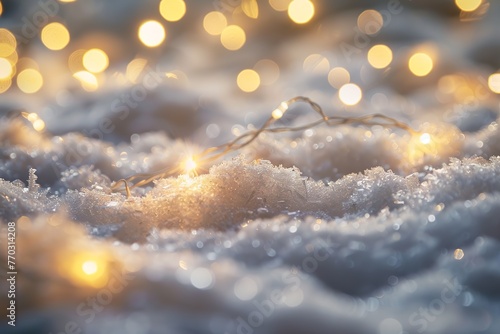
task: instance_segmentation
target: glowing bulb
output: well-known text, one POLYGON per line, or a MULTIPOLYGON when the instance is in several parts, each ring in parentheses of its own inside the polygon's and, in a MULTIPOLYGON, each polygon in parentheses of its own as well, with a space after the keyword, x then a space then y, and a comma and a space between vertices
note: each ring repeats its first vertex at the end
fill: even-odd
POLYGON ((90 261, 85 261, 82 265, 82 271, 87 275, 92 275, 98 272, 98 266, 96 262, 94 261, 88 260, 90 261))
POLYGON ((483 0, 455 0, 455 3, 460 10, 467 12, 471 12, 475 10, 481 5, 482 1, 483 0))
POLYGON ((197 167, 197 163, 196 162, 192 156, 189 156, 183 163, 183 165, 184 173, 189 175, 195 171, 197 167))
POLYGON ((203 26, 206 31, 211 35, 212 35, 216 36, 221 34, 226 27, 227 25, 227 20, 225 16, 221 12, 213 11, 205 15, 203 22, 203 26))
POLYGON ((139 27, 138 36, 141 41, 145 46, 150 47, 157 47, 165 40, 166 34, 165 30, 162 24, 157 21, 151 20, 145 22, 139 27))
POLYGON ((464 257, 464 253, 462 249, 456 249, 454 252, 454 257, 456 260, 460 260, 464 257))
POLYGON ((220 37, 222 45, 227 49, 233 51, 240 49, 244 45, 246 41, 246 35, 243 29, 236 25, 230 25, 225 28, 222 32, 220 37))
POLYGON ((95 73, 99 73, 103 71, 107 68, 109 64, 109 60, 107 54, 103 51, 99 49, 89 49, 83 56, 83 66, 89 71, 95 73))
POLYGON ((237 80, 237 84, 240 89, 245 92, 252 92, 256 90, 260 85, 260 78, 257 72, 253 70, 249 69, 245 69, 238 74, 237 80))
POLYGON ((419 139, 422 144, 427 145, 431 143, 431 137, 429 133, 423 133, 420 137, 419 139))
POLYGON ((41 119, 36 119, 33 123, 33 127, 36 131, 40 132, 41 131, 45 128, 45 122, 41 119))
POLYGON ((339 97, 342 102, 346 105, 350 106, 355 105, 360 102, 360 101, 362 97, 362 92, 361 88, 357 85, 352 83, 350 83, 343 85, 339 90, 339 97))
POLYGON ((41 38, 42 42, 48 49, 53 50, 62 50, 67 46, 70 41, 70 36, 69 32, 66 27, 62 24, 57 22, 47 24, 42 30, 41 33, 41 38))
POLYGON ((8 60, 4 58, 0 58, 0 80, 7 79, 11 77, 13 73, 13 69, 11 64, 8 60))
POLYGON ((43 85, 43 78, 41 74, 35 69, 28 68, 19 73, 17 77, 17 84, 20 90, 28 94, 34 93, 38 91, 43 85))
POLYGON ((276 120, 281 119, 284 114, 288 108, 289 107, 287 103, 288 102, 282 102, 279 107, 275 109, 272 113, 272 117, 276 120))
POLYGON ((416 76, 422 77, 427 75, 432 71, 433 67, 433 61, 431 57, 425 53, 416 53, 410 57, 408 65, 411 72, 416 76))
POLYGON ((491 75, 490 75, 488 79, 488 85, 491 91, 497 94, 500 94, 500 73, 495 73, 491 75))
POLYGON ((381 69, 386 67, 392 62, 393 56, 392 50, 386 45, 379 44, 372 47, 368 52, 368 61, 370 65, 377 69, 381 69))
POLYGON ((315 11, 314 4, 309 0, 293 0, 288 7, 288 15, 292 21, 298 24, 304 24, 310 21, 314 15, 315 11))
POLYGON ((182 0, 162 0, 159 5, 159 10, 162 17, 166 20, 171 22, 175 22, 180 20, 184 16, 186 12, 186 3, 182 0))

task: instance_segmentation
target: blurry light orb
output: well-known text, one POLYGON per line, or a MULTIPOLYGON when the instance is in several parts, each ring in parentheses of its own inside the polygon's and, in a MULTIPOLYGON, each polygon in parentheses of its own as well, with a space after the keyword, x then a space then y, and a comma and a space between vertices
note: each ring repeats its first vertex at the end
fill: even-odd
POLYGON ((10 88, 12 84, 12 79, 10 78, 6 78, 8 79, 0 79, 0 94, 5 92, 6 91, 10 88))
POLYGON ((96 262, 94 261, 85 261, 82 265, 82 269, 85 274, 87 275, 91 275, 95 274, 98 270, 98 267, 96 262))
POLYGON ((248 93, 251 92, 255 91, 260 85, 260 79, 259 74, 255 71, 251 69, 245 69, 238 74, 237 80, 237 84, 239 88, 243 91, 248 93))
POLYGON ((369 35, 373 35, 379 32, 382 27, 383 27, 384 21, 382 16, 379 12, 375 10, 370 9, 364 11, 358 16, 357 23, 358 29, 362 32, 369 35))
POLYGON ((11 77, 13 73, 13 69, 11 64, 8 60, 4 58, 0 58, 0 80, 9 78, 11 77))
POLYGON ((241 301, 246 301, 250 300, 256 296, 258 292, 258 287, 256 283, 253 279, 248 277, 244 277, 236 282, 234 286, 234 293, 238 299, 243 300, 241 301))
POLYGON ((269 3, 274 10, 279 11, 285 11, 287 10, 289 5, 292 0, 269 0, 269 3))
POLYGON ((419 139, 422 144, 426 145, 431 143, 431 137, 429 133, 423 133, 420 137, 419 139))
POLYGON ((350 106, 355 105, 360 102, 360 101, 362 97, 362 92, 361 88, 357 85, 352 83, 350 83, 343 85, 339 90, 339 97, 342 102, 346 105, 350 106))
POLYGON ((39 71, 29 68, 20 72, 17 77, 17 85, 21 91, 28 94, 35 93, 43 86, 43 78, 39 71))
POLYGON ((109 60, 107 54, 103 51, 99 49, 94 48, 87 51, 83 56, 83 66, 89 71, 95 73, 99 73, 104 71, 109 65, 109 60))
POLYGON ((0 28, 0 57, 7 57, 16 51, 17 43, 15 36, 8 30, 4 28, 0 28))
POLYGON ((214 277, 212 273, 209 269, 203 268, 199 267, 201 268, 197 268, 191 273, 190 278, 191 284, 195 287, 199 289, 208 289, 213 285, 214 281, 214 277))
POLYGON ((261 59, 255 64, 254 69, 260 76, 261 84, 266 85, 270 85, 277 81, 280 75, 280 70, 278 64, 272 60, 268 59, 261 59))
POLYGON ((327 58, 324 56, 320 54, 311 54, 304 60, 303 67, 304 72, 308 73, 319 74, 326 74, 329 72, 330 68, 330 64, 327 58))
POLYGON ((495 73, 491 75, 490 75, 488 79, 488 85, 491 91, 497 94, 500 94, 500 73, 495 73))
POLYGON ((206 31, 211 35, 212 35, 216 36, 221 34, 226 27, 227 25, 227 20, 225 16, 220 12, 216 11, 212 11, 205 15, 203 22, 203 26, 206 31))
POLYGON ((85 71, 81 71, 74 73, 72 76, 79 80, 82 86, 82 88, 89 92, 97 90, 98 86, 98 82, 96 77, 92 73, 85 71))
POLYGON ((233 51, 240 49, 244 45, 246 41, 246 35, 243 29, 236 25, 230 25, 225 28, 222 32, 220 37, 222 45, 227 49, 233 51))
POLYGON ((41 131, 45 128, 45 122, 41 119, 36 119, 33 123, 33 127, 36 131, 40 132, 41 131))
POLYGON ((157 47, 165 40, 166 34, 165 30, 162 24, 154 20, 150 20, 145 22, 139 27, 138 36, 141 41, 145 46, 150 47, 157 47))
POLYGON ((433 67, 433 62, 432 58, 428 55, 424 53, 416 53, 410 57, 408 64, 410 71, 416 76, 422 77, 427 75, 432 71, 433 67))
POLYGON ((162 17, 166 20, 171 22, 175 22, 180 20, 184 16, 186 12, 186 3, 182 0, 162 0, 159 5, 159 10, 162 17))
POLYGON ((392 51, 389 47, 385 45, 380 44, 372 47, 368 52, 368 61, 371 66, 377 69, 381 69, 387 67, 391 63, 393 59, 393 55, 392 51))
POLYGON ((314 4, 309 0, 293 0, 288 7, 288 15, 292 21, 298 24, 304 24, 310 21, 314 15, 315 11, 314 4))
POLYGON ((70 41, 70 36, 69 32, 66 27, 62 24, 58 22, 48 23, 42 30, 41 33, 41 38, 42 42, 48 49, 53 50, 62 50, 67 46, 70 41))
POLYGON ((328 80, 331 86, 338 89, 344 85, 350 82, 350 74, 345 68, 341 67, 336 67, 331 70, 330 71, 328 75, 328 80))
POLYGON ((481 5, 482 1, 483 0, 455 0, 455 3, 460 10, 467 12, 471 12, 477 9, 481 5))

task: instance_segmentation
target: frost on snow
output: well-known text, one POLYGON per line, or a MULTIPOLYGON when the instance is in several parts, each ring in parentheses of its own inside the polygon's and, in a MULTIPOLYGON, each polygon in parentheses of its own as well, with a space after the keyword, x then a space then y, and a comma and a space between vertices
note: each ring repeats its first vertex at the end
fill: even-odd
POLYGON ((321 154, 330 166, 302 165, 294 153, 279 155, 292 139, 260 140, 246 150, 246 154, 207 167, 206 173, 195 177, 185 175, 159 180, 149 187, 135 190, 130 198, 110 190, 111 180, 127 176, 132 171, 151 171, 153 166, 179 163, 185 145, 158 134, 146 135, 130 147, 116 148, 104 142, 67 135, 54 139, 42 150, 25 151, 14 145, 4 147, 5 152, 14 152, 20 159, 6 161, 1 175, 11 180, 23 176, 22 165, 33 166, 36 159, 38 170, 28 170, 28 185, 19 180, 0 181, 1 214, 4 219, 18 221, 19 266, 27 274, 19 283, 21 303, 27 307, 46 303, 46 294, 49 290, 54 305, 74 305, 58 309, 65 317, 37 314, 37 321, 59 328, 69 319, 84 321, 89 317, 81 303, 90 295, 98 295, 103 287, 87 281, 78 271, 83 260, 94 259, 107 280, 118 275, 122 288, 112 299, 111 304, 85 327, 89 334, 109 323, 117 330, 124 330, 125 324, 117 318, 109 317, 107 312, 115 312, 156 329, 171 323, 181 329, 213 327, 220 332, 245 331, 255 310, 269 313, 262 325, 263 331, 299 333, 305 330, 321 333, 333 328, 349 333, 377 333, 379 326, 438 332, 444 327, 453 327, 458 313, 467 312, 467 321, 454 332, 467 333, 483 325, 486 317, 490 328, 500 328, 497 318, 499 288, 494 282, 500 277, 498 254, 500 250, 500 161, 495 143, 497 128, 465 136, 459 147, 451 149, 456 157, 441 166, 408 166, 403 150, 387 150, 387 146, 403 146, 404 136, 389 136, 386 131, 374 131, 369 139, 363 138, 363 129, 320 128, 313 137, 296 137, 304 164, 321 154), (79 163, 65 164, 68 152, 83 143, 88 150, 79 163), (484 157, 468 157, 467 148, 479 135, 484 143, 484 157), (151 161, 148 165, 126 163, 119 167, 119 152, 126 152, 127 161, 151 161), (429 321, 422 312, 422 307, 439 311, 439 320, 429 321), (40 186, 36 180, 39 175, 59 174, 53 181, 40 186), (258 159, 259 155, 284 165, 297 165, 301 167, 283 167, 258 159), (344 161, 350 158, 358 160, 352 166, 344 161), (325 174, 332 166, 340 166, 331 174, 325 174), (157 143, 163 150, 150 146, 147 141, 157 143), (369 151, 359 141, 368 142, 369 151), (161 309, 176 309, 165 313, 161 309), (352 169, 368 168, 361 172, 352 169))

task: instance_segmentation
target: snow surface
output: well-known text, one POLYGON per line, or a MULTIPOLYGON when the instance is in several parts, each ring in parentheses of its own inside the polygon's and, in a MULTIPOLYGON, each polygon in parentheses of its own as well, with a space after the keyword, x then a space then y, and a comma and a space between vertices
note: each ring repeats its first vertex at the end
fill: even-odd
MULTIPOLYGON (((47 132, 36 132, 24 118, 10 114, 0 120, 0 215, 2 222, 17 221, 19 316, 17 328, 0 327, 3 333, 187 333, 464 333, 500 333, 500 141, 498 97, 489 95, 473 106, 436 99, 433 81, 414 83, 397 75, 404 64, 394 63, 393 74, 372 73, 368 76, 376 86, 363 92, 372 103, 339 111, 327 81, 314 74, 303 74, 304 40, 309 38, 311 51, 326 43, 313 29, 301 35, 288 34, 288 39, 275 47, 275 55, 290 66, 282 70, 283 83, 251 97, 238 95, 221 83, 219 99, 206 97, 214 95, 214 79, 200 74, 188 88, 164 82, 148 94, 148 98, 122 120, 108 108, 116 96, 130 92, 130 88, 114 88, 95 95, 72 91, 69 104, 46 100, 38 112, 47 124, 47 132), (147 187, 133 189, 131 198, 111 190, 112 182, 136 174, 177 166, 185 156, 234 138, 231 128, 241 131, 262 124, 277 104, 296 95, 306 95, 323 105, 328 114, 383 112, 431 135, 434 143, 425 146, 415 136, 400 130, 358 126, 319 127, 302 132, 261 135, 255 142, 227 158, 199 168, 200 175, 161 179, 147 187), (105 283, 94 286, 75 272, 86 258, 98 261, 105 283), (116 125, 116 130, 90 139, 92 132, 106 116, 116 125), (221 135, 208 137, 208 124, 216 124, 221 135)), ((481 57, 485 43, 498 51, 497 36, 486 35, 468 46, 443 21, 449 6, 415 4, 392 21, 378 37, 383 41, 398 43, 430 38, 438 42, 449 39, 449 61, 436 64, 436 76, 466 68, 484 75, 486 67, 497 69, 497 58, 481 57), (434 14, 415 15, 420 9, 434 14), (401 29, 409 24, 422 29, 401 29)), ((308 106, 299 104, 281 122, 300 125, 309 120, 308 106)), ((497 30, 498 3, 491 1, 490 15, 478 24, 483 31, 497 30)), ((347 1, 336 2, 345 14, 339 21, 357 17, 347 1)), ((341 23, 325 17, 323 24, 332 29, 341 23)), ((196 49, 209 55, 208 64, 221 55, 196 49)), ((348 67, 355 68, 363 56, 359 54, 348 67)), ((2 223, 0 237, 6 241, 7 227, 2 223)), ((7 293, 2 284, 0 298, 3 306, 7 293)), ((274 36, 270 36, 261 43, 272 46, 274 36)), ((231 61, 247 64, 240 54, 231 61)), ((220 73, 233 73, 218 63, 220 73)))

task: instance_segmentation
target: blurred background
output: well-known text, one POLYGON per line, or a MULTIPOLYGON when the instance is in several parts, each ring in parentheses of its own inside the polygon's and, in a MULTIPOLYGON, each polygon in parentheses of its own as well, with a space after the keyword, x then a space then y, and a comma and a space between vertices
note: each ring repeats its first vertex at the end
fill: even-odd
POLYGON ((499 1, 477 0, 410 1, 406 0, 339 0, 333 1, 311 0, 151 0, 141 1, 119 0, 100 1, 94 0, 0 0, 0 88, 1 112, 4 117, 20 111, 28 113, 35 130, 58 135, 77 130, 87 136, 114 142, 129 142, 132 135, 152 131, 163 131, 173 138, 184 138, 203 145, 219 144, 249 128, 259 125, 281 101, 300 95, 311 97, 331 114, 379 112, 397 116, 410 123, 416 114, 433 119, 452 119, 459 123, 462 116, 476 110, 480 120, 491 121, 500 91, 500 34, 497 21, 500 11, 499 1))

